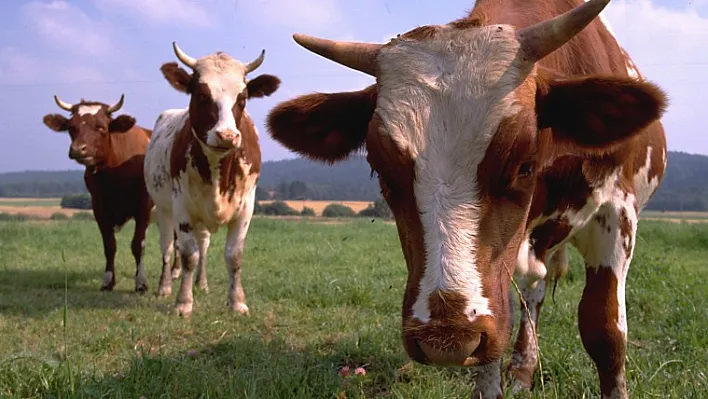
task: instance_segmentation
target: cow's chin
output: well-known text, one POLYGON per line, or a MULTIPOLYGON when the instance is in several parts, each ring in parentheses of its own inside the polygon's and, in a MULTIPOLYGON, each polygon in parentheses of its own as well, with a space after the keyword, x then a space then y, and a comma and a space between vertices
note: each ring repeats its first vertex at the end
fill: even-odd
POLYGON ((89 157, 77 158, 73 159, 79 164, 88 167, 93 167, 97 166, 98 162, 97 161, 94 157, 88 156, 89 157))

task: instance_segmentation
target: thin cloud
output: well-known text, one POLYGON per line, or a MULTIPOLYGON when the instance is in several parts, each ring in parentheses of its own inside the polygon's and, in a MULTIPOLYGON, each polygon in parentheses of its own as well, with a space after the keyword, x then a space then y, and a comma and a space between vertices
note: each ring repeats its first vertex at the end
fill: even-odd
POLYGON ((116 10, 134 14, 152 23, 163 24, 186 25, 196 27, 204 27, 209 26, 211 22, 208 14, 201 6, 205 3, 211 3, 207 1, 165 0, 94 0, 94 4, 100 9, 108 11, 112 10, 116 10))
POLYGON ((101 23, 93 20, 79 8, 64 1, 57 0, 49 2, 33 1, 23 6, 21 12, 23 17, 43 39, 65 50, 80 54, 89 54, 99 56, 107 55, 111 50, 107 32, 107 27, 101 23))

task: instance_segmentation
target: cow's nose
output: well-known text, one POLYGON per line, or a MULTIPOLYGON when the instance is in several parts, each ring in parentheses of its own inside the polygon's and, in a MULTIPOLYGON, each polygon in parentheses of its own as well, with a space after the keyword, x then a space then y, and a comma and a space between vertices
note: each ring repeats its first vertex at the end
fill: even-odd
POLYGON ((464 337, 450 337, 451 340, 458 341, 451 345, 440 346, 438 342, 433 343, 426 340, 419 340, 418 344, 428 363, 439 366, 472 366, 477 364, 479 360, 471 355, 480 347, 481 336, 480 332, 472 335, 468 334, 464 337))
POLYGON ((70 147, 69 156, 71 159, 75 159, 83 157, 85 155, 87 147, 85 143, 80 145, 73 145, 70 147))
POLYGON ((216 136, 220 142, 220 146, 228 148, 235 148, 239 146, 240 142, 240 133, 229 129, 224 130, 216 131, 216 136))

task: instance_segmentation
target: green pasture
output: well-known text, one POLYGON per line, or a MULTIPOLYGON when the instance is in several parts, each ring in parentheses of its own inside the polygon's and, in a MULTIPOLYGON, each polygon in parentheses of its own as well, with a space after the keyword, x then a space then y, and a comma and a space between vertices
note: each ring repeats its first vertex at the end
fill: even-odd
MULTIPOLYGON (((314 221, 255 218, 244 255, 244 286, 251 315, 247 317, 230 314, 226 307, 226 272, 223 258, 224 230, 212 237, 208 260, 209 294, 196 291, 194 314, 186 320, 170 314, 178 285, 174 282, 172 298, 157 299, 154 294, 161 265, 156 227, 151 225, 146 251, 150 293, 142 296, 133 293, 134 264, 128 247, 133 224, 127 226, 118 234, 117 285, 114 292, 100 292, 104 261, 98 227, 90 220, 0 222, 0 397, 25 398, 467 398, 471 390, 471 372, 463 369, 441 369, 410 363, 400 342, 400 309, 406 272, 394 225, 366 219, 328 223, 314 221), (343 378, 337 373, 344 366, 365 368, 367 374, 343 378)), ((626 293, 629 330, 627 370, 631 395, 636 398, 708 398, 708 224, 695 224, 642 221, 626 293)), ((585 278, 579 256, 572 250, 571 273, 559 283, 553 300, 548 296, 542 310, 539 329, 543 368, 543 386, 538 379, 532 397, 568 398, 600 397, 594 366, 582 347, 577 328, 577 307, 585 278)))

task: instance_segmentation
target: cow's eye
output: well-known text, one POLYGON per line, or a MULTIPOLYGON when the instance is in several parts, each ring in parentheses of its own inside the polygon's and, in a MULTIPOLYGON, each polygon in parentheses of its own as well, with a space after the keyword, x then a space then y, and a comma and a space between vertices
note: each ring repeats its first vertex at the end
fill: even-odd
POLYGON ((522 178, 529 177, 533 176, 535 170, 535 166, 533 162, 525 162, 520 165, 520 166, 518 170, 518 177, 522 178))

